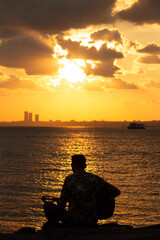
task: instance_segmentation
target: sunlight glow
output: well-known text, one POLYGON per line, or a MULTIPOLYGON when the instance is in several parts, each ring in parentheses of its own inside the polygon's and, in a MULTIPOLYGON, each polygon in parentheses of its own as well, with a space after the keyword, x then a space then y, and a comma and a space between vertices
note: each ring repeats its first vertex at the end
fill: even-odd
POLYGON ((71 39, 74 43, 74 41, 79 42, 80 42, 82 46, 89 46, 89 42, 91 41, 90 35, 90 31, 87 31, 87 29, 82 29, 84 30, 79 31, 81 30, 75 31, 77 30, 72 30, 70 31, 70 35, 69 35, 63 38, 67 40, 67 39, 71 39))
POLYGON ((113 48, 114 49, 115 48, 115 44, 117 43, 114 42, 108 42, 107 45, 108 48, 113 48))
POLYGON ((138 0, 117 0, 117 3, 116 1, 114 12, 117 12, 125 9, 130 7, 130 6, 136 2, 138 2, 138 0))
POLYGON ((98 51, 104 43, 104 41, 100 40, 98 41, 95 43, 94 44, 94 45, 98 51))
POLYGON ((91 67, 93 70, 95 67, 95 63, 93 61, 89 60, 85 61, 92 66, 91 67))
POLYGON ((84 63, 80 60, 66 60, 63 62, 64 66, 64 67, 60 69, 59 70, 60 77, 63 78, 68 79, 66 80, 70 83, 83 82, 85 80, 86 76, 86 75, 83 70, 82 70, 80 66, 83 66, 84 68, 84 63))
POLYGON ((64 50, 61 48, 62 47, 57 44, 54 49, 55 55, 56 57, 56 55, 63 56, 67 56, 68 52, 67 50, 64 50))

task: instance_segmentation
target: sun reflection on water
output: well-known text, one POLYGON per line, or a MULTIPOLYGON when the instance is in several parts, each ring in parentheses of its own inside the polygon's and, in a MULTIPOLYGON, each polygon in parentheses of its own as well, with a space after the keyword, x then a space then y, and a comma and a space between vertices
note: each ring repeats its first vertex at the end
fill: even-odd
POLYGON ((49 129, 22 129, 15 132, 16 138, 11 136, 11 131, 8 133, 10 137, 0 138, 0 149, 2 157, 1 166, 3 171, 1 188, 3 193, 0 197, 1 204, 0 209, 2 213, 3 222, 0 223, 5 231, 12 231, 24 226, 31 226, 40 228, 45 220, 41 200, 41 196, 46 194, 49 195, 60 196, 62 185, 66 176, 71 173, 71 157, 72 155, 81 153, 85 155, 87 160, 87 166, 86 171, 99 175, 112 184, 120 188, 122 193, 116 200, 116 209, 113 217, 107 221, 113 221, 122 224, 128 224, 136 226, 143 226, 147 224, 156 223, 159 221, 157 214, 159 207, 159 166, 159 132, 147 130, 144 132, 129 132, 123 129, 119 130, 105 129, 77 128, 49 129), (7 144, 4 140, 7 139, 7 144))

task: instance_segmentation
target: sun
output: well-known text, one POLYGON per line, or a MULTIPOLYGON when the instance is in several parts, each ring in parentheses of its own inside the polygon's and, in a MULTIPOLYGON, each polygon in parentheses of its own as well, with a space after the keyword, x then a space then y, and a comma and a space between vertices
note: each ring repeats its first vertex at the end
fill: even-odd
POLYGON ((84 67, 84 65, 83 61, 79 60, 70 60, 64 59, 62 63, 63 63, 64 67, 60 69, 59 70, 59 74, 61 78, 65 78, 69 83, 74 83, 81 82, 81 83, 85 80, 86 76, 86 75, 81 67, 84 67))

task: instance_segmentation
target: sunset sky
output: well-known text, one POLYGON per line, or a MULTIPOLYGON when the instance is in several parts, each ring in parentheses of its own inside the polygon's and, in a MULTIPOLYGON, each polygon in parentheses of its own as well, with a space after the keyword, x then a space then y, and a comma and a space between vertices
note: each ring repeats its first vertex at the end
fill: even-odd
POLYGON ((39 113, 41 120, 85 120, 104 120, 108 121, 127 120, 160 120, 160 0, 22 0, 0 0, 0 121, 23 120, 24 111, 39 113))

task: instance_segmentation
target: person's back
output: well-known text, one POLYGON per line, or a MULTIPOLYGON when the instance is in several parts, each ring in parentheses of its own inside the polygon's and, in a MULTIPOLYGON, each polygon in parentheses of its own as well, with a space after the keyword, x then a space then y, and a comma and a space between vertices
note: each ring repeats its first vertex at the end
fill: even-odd
POLYGON ((120 193, 113 193, 113 189, 111 185, 106 182, 101 178, 96 175, 89 173, 85 172, 85 170, 84 170, 86 166, 85 161, 86 161, 84 156, 82 155, 75 155, 73 156, 72 157, 72 164, 73 174, 69 175, 65 180, 62 190, 61 195, 61 201, 65 206, 66 202, 69 202, 69 210, 65 220, 66 223, 69 224, 74 225, 72 224, 79 225, 92 225, 96 224, 98 220, 97 205, 97 193, 102 189, 107 189, 109 194, 117 195, 120 193))
POLYGON ((69 211, 66 218, 66 222, 69 224, 86 225, 91 224, 89 225, 95 224, 97 223, 96 204, 96 190, 98 190, 97 185, 98 187, 97 180, 97 176, 94 175, 90 173, 82 172, 84 173, 76 173, 68 176, 66 179, 62 190, 61 197, 66 199, 66 202, 69 202, 69 211))

